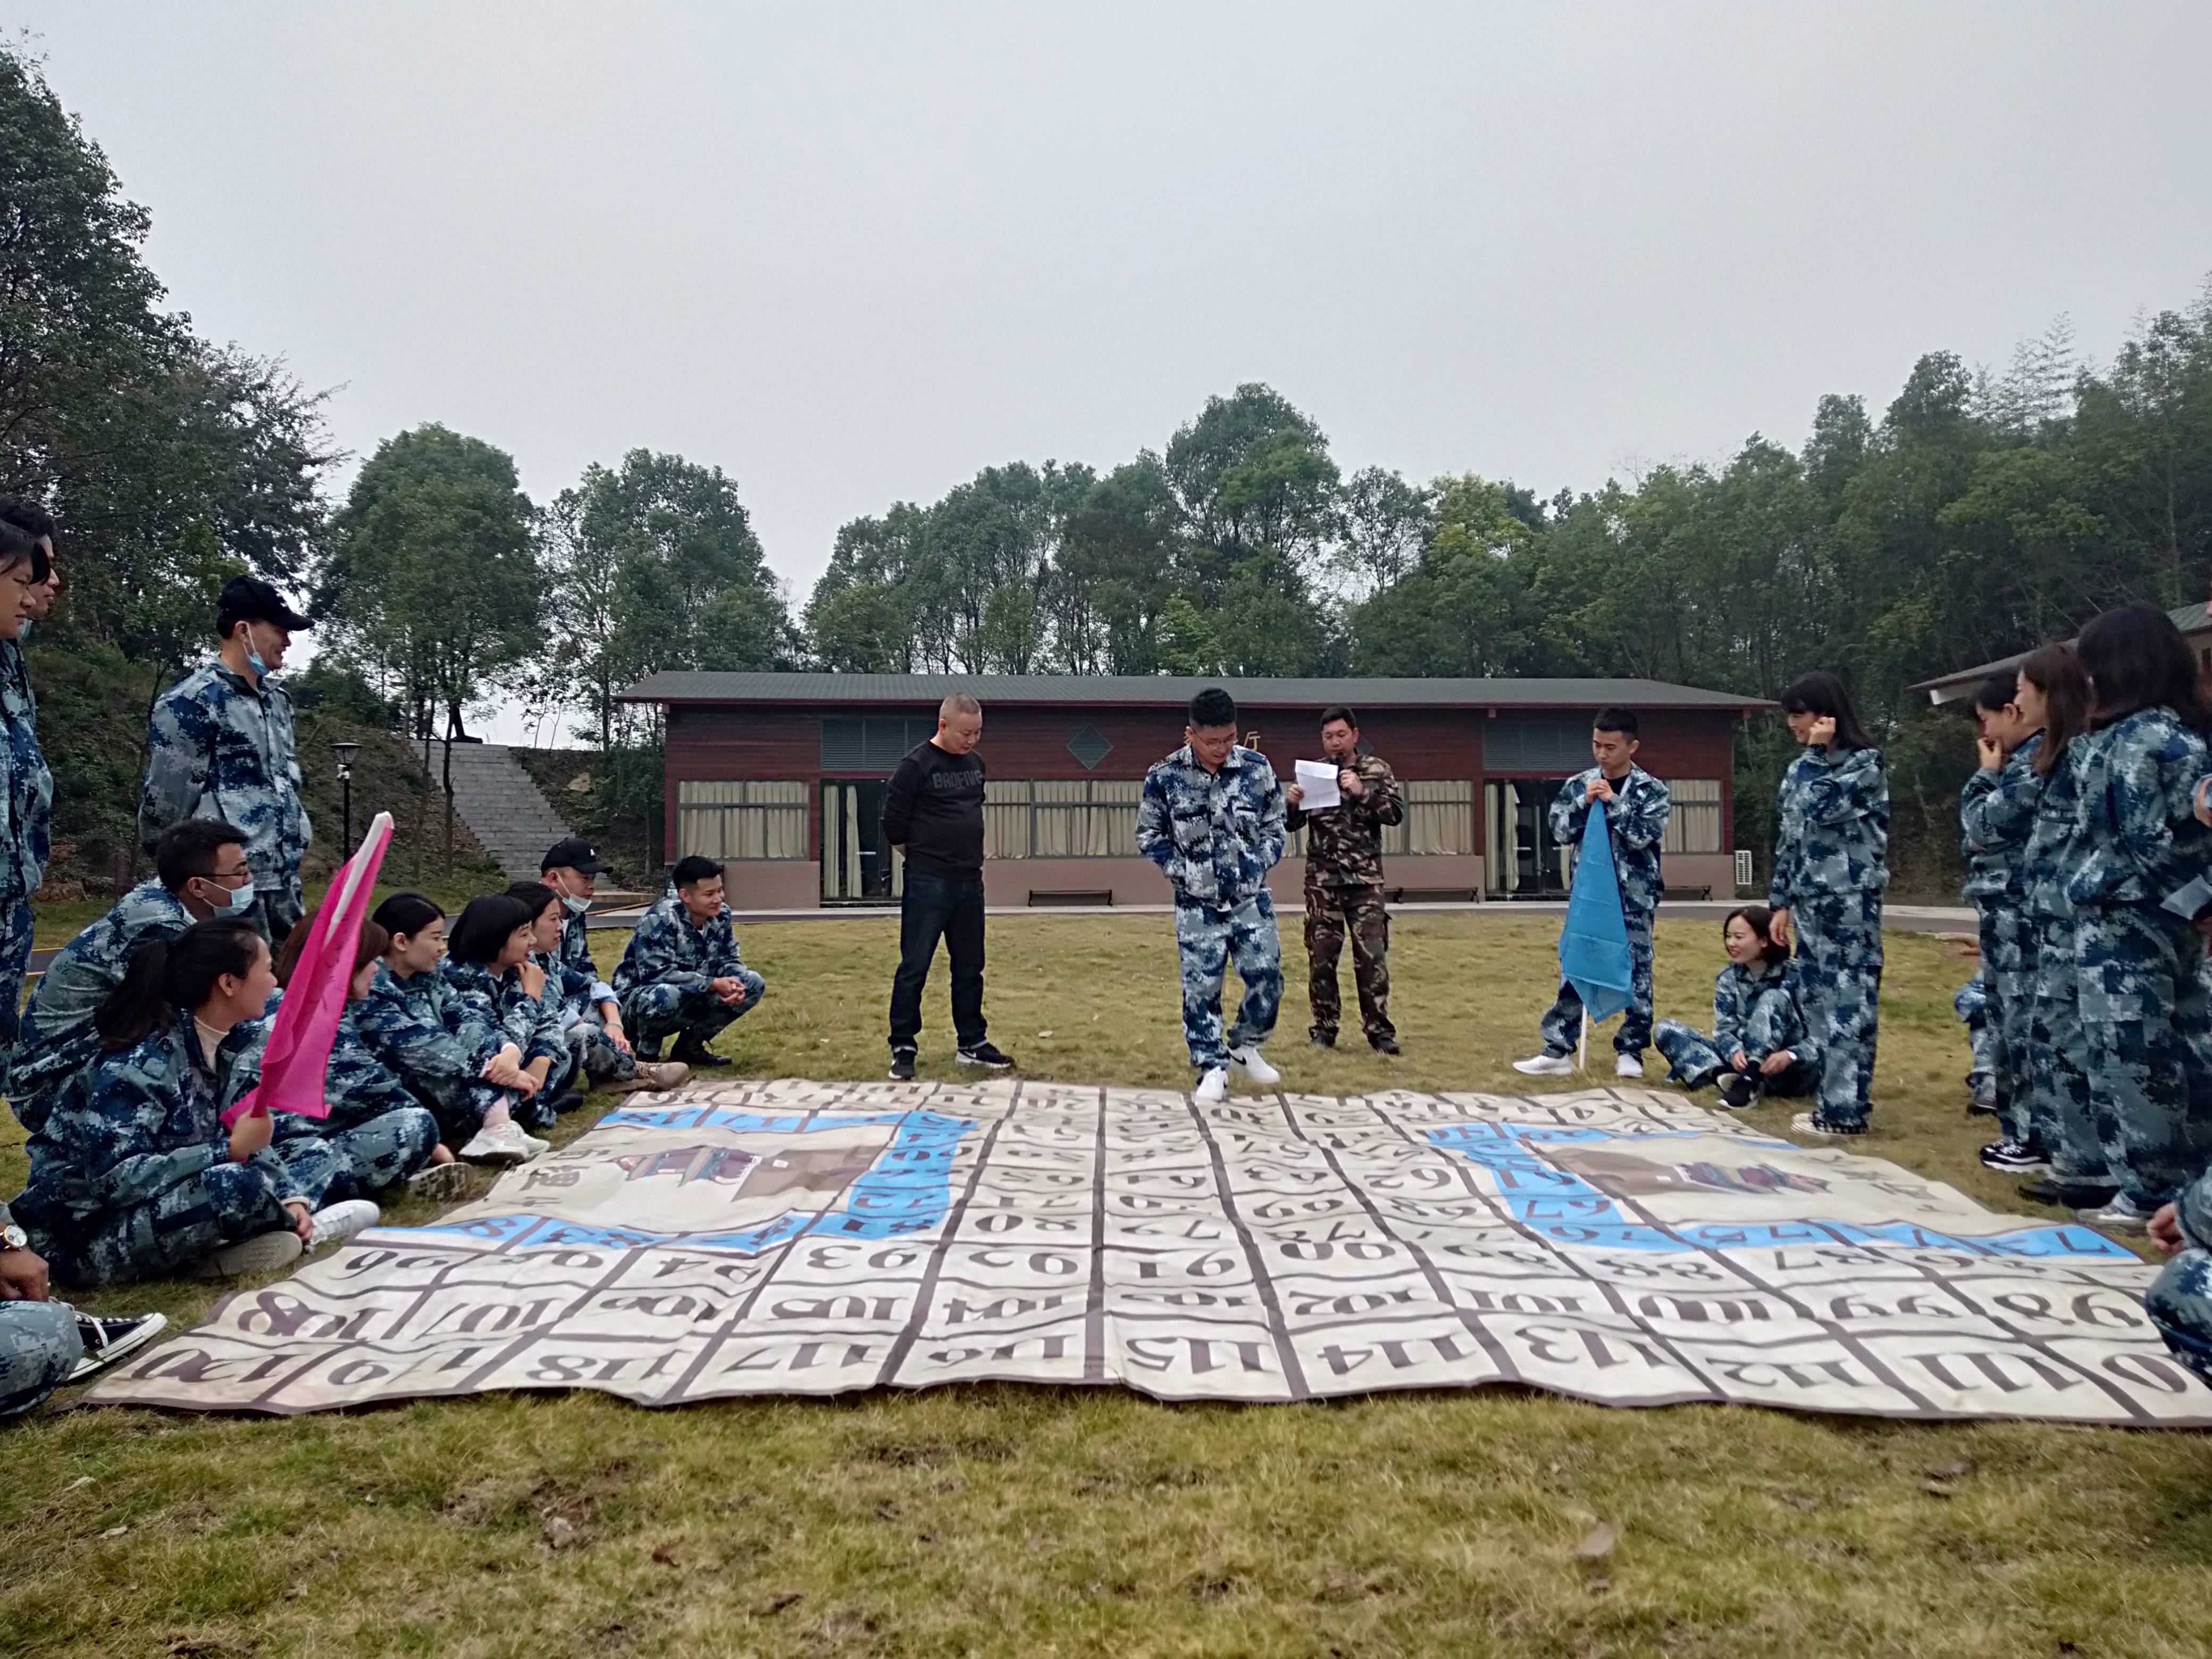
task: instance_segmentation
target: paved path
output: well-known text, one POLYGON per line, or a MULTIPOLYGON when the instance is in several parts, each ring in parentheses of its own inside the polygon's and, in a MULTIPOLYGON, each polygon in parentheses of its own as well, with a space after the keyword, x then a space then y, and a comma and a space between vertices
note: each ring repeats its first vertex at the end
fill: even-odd
MULTIPOLYGON (((538 879, 542 855, 551 845, 572 834, 527 772, 506 746, 459 742, 452 745, 452 773, 456 811, 477 841, 495 860, 511 882, 538 879)), ((446 744, 434 739, 428 748, 432 783, 443 784, 446 744)))

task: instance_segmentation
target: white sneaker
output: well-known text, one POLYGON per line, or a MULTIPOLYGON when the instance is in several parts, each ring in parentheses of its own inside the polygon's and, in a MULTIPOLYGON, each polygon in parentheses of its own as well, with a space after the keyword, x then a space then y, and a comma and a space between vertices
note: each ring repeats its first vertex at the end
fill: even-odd
POLYGON ((464 1161, 504 1167, 520 1164, 536 1155, 520 1127, 510 1121, 495 1127, 483 1127, 457 1154, 464 1161))
POLYGON ((192 1277, 203 1279, 236 1277, 272 1271, 289 1264, 301 1255, 303 1248, 296 1232, 288 1229, 269 1231, 218 1249, 190 1269, 192 1277))
POLYGON ((1620 1077, 1641 1079, 1645 1076, 1644 1064, 1640 1056, 1633 1054, 1623 1053, 1619 1055, 1616 1064, 1616 1074, 1620 1077))
POLYGON ((1512 1062, 1513 1070, 1524 1074, 1544 1076, 1569 1075, 1576 1070, 1573 1062, 1568 1056, 1555 1056, 1544 1052, 1528 1058, 1512 1062))
POLYGON ((1193 1093, 1194 1101, 1202 1104, 1218 1103, 1224 1100, 1227 1093, 1227 1074, 1225 1067, 1215 1066, 1206 1069, 1193 1093))
POLYGON ((1258 1047, 1248 1044, 1231 1050, 1231 1060, 1252 1082, 1263 1087, 1272 1087, 1280 1082, 1280 1073, 1264 1060, 1258 1047))
POLYGON ((306 1249, 311 1251, 332 1244, 342 1243, 380 1222, 380 1211, 374 1202, 357 1199, 328 1206, 313 1212, 311 1218, 312 1230, 306 1249))
POLYGON ((550 1145, 549 1141, 518 1129, 520 1139, 526 1149, 530 1158, 533 1159, 549 1151, 550 1145))

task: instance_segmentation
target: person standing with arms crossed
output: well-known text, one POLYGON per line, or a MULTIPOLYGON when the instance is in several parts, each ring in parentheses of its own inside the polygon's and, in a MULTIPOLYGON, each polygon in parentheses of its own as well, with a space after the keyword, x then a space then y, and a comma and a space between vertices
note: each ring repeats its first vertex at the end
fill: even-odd
POLYGON ((1323 755, 1338 764, 1340 805, 1310 813, 1303 809, 1303 788, 1294 782, 1286 791, 1285 831, 1307 831, 1304 893, 1313 1046, 1334 1048, 1341 1016, 1337 965, 1347 937, 1352 945, 1354 979, 1365 1036, 1376 1051, 1394 1055, 1401 1051, 1389 1013, 1389 918, 1383 894, 1380 846, 1382 828, 1403 823, 1404 811, 1397 782, 1389 764, 1360 749, 1359 728, 1352 709, 1340 706, 1324 710, 1320 727, 1323 755))
POLYGON ((165 693, 155 705, 149 725, 149 756, 138 816, 142 848, 154 854, 162 829, 179 820, 196 817, 221 819, 245 831, 257 890, 247 919, 273 944, 281 943, 302 913, 301 864, 311 836, 296 753, 292 701, 270 677, 283 662, 294 632, 309 626, 267 581, 242 574, 225 583, 217 603, 218 653, 165 693))
POLYGON ((890 1008, 890 1079, 909 1081, 915 1075, 923 993, 940 937, 945 945, 951 973, 951 996, 958 1063, 1001 1071, 1013 1066, 1013 1060, 989 1042, 982 1009, 986 921, 982 878, 985 772, 982 758, 974 752, 983 730, 981 702, 965 693, 953 693, 940 704, 937 732, 903 757, 889 781, 882 823, 886 840, 906 851, 901 906, 901 961, 895 975, 890 1008))

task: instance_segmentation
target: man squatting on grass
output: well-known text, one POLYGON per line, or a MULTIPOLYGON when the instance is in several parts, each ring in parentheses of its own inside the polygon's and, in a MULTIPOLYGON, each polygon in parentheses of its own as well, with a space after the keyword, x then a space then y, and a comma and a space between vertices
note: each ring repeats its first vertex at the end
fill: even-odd
POLYGON ((695 1068, 726 1066, 731 1062, 711 1053, 705 1045, 730 1024, 758 1006, 766 987, 763 978, 742 963, 725 896, 724 866, 714 860, 690 854, 674 865, 670 890, 639 921, 612 978, 622 1014, 641 1059, 658 1061, 664 1039, 675 1038, 670 1058, 695 1068))
MULTIPOLYGON (((1643 1051, 1651 1040, 1654 1002, 1653 924, 1663 890, 1661 850, 1672 806, 1668 787, 1634 763, 1640 745, 1637 717, 1632 711, 1607 708, 1595 716, 1591 750, 1597 764, 1565 782, 1550 810, 1549 826, 1553 839, 1563 846, 1578 846, 1592 805, 1603 803, 1632 957, 1632 1002, 1615 1036, 1618 1076, 1639 1078, 1644 1075, 1643 1051)), ((1513 1064, 1516 1071, 1534 1076, 1570 1073, 1583 1014, 1583 1002, 1572 986, 1562 981, 1553 1006, 1541 1018, 1542 1051, 1513 1064)))
POLYGON ((945 944, 951 976, 951 997, 958 1062, 994 1069, 1007 1069, 1014 1062, 988 1042, 982 1008, 986 919, 983 883, 985 767, 975 750, 983 728, 981 703, 967 693, 953 693, 941 702, 937 733, 904 757, 889 781, 883 817, 884 839, 906 851, 901 907, 901 960, 894 978, 890 1009, 890 1078, 906 1081, 915 1076, 922 995, 940 936, 945 944))
POLYGON ((1404 811, 1396 780, 1387 763, 1361 750, 1358 725, 1350 708, 1334 706, 1322 713, 1320 735, 1324 755, 1339 765, 1340 806, 1310 813, 1304 808, 1302 787, 1294 782, 1286 791, 1286 830, 1307 831, 1304 892, 1306 941, 1310 961, 1310 1042, 1316 1047, 1334 1047, 1341 1012, 1336 966, 1347 937, 1352 945, 1354 978, 1365 1036, 1374 1049, 1389 1054, 1401 1051, 1389 1013, 1389 919, 1382 887, 1381 830, 1403 822, 1404 811))
POLYGON ((1194 1097, 1202 1103, 1225 1098, 1228 1066, 1234 1064, 1261 1088, 1278 1084, 1280 1074, 1261 1056, 1260 1046, 1274 1027, 1282 991, 1279 941, 1266 875, 1282 857, 1285 838, 1285 796, 1266 757, 1237 744, 1237 707, 1226 690, 1210 687, 1190 700, 1185 746, 1149 769, 1144 783, 1136 829, 1138 848, 1163 870, 1174 890, 1184 1034, 1193 1066, 1201 1074, 1194 1097), (1224 1042, 1220 1000, 1225 967, 1232 956, 1245 988, 1236 1028, 1224 1042))

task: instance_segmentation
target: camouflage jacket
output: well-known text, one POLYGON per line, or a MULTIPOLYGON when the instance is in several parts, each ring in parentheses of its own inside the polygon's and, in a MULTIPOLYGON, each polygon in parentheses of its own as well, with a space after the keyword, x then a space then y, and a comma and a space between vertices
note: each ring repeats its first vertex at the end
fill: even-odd
POLYGON ((1978 769, 1967 781, 1961 792, 1962 852, 1969 869, 1963 896, 1978 903, 2019 899, 2021 862, 2044 781, 2032 764, 2042 742, 2039 732, 2017 746, 1998 770, 1978 769))
POLYGON ((2212 859, 2212 830, 2197 822, 2193 813, 2194 787, 2212 767, 2205 739, 2162 706, 2136 711, 2085 738, 2076 857, 2067 882, 2067 896, 2075 906, 2157 905, 2202 872, 2212 859))
MULTIPOLYGON (((421 1103, 403 1081, 362 1038, 356 1018, 362 1004, 349 1000, 341 1012, 327 1065, 324 1095, 329 1115, 322 1120, 307 1120, 324 1136, 350 1129, 395 1109, 419 1107, 421 1103)), ((257 1036, 239 1059, 234 1089, 237 1096, 258 1084, 262 1060, 284 994, 282 987, 271 994, 262 1019, 251 1023, 258 1028, 257 1036)))
MULTIPOLYGON (((1663 897, 1662 848, 1671 811, 1671 794, 1665 784, 1633 765, 1626 777, 1613 786, 1615 799, 1606 806, 1607 822, 1624 908, 1632 911, 1651 912, 1663 897)), ((1565 781, 1549 810, 1549 829, 1554 841, 1565 847, 1579 844, 1591 807, 1586 793, 1593 780, 1601 775, 1601 769, 1593 766, 1565 781)))
MULTIPOLYGON (((230 1157, 221 1115, 258 1078, 258 1067, 240 1065, 257 1038, 251 1021, 226 1035, 211 1068, 203 1060, 191 1011, 176 1009, 168 1030, 154 1034, 132 1048, 105 1055, 96 1066, 73 1079, 27 1146, 31 1176, 15 1207, 60 1231, 88 1223, 106 1212, 140 1204, 230 1157)), ((264 1175, 279 1200, 293 1197, 283 1163, 265 1148, 244 1161, 264 1175)), ((312 1121, 282 1112, 274 1115, 275 1139, 317 1133, 312 1121)))
POLYGON ((2081 825, 2080 798, 2087 749, 2086 740, 2078 738, 2067 745, 2037 793, 2027 838, 2020 855, 2015 873, 2024 912, 2031 918, 2045 922, 2069 919, 2074 907, 2067 894, 2067 879, 2075 862, 2081 825))
POLYGON ((615 989, 601 977, 590 950, 586 912, 564 911, 562 931, 557 950, 543 963, 550 972, 556 963, 560 971, 560 994, 569 1007, 580 1014, 592 1014, 600 1002, 616 1000, 615 989))
POLYGON ((495 975, 486 964, 459 963, 448 958, 441 965, 441 970, 454 997, 472 1023, 495 1026, 506 1042, 514 1043, 521 1052, 524 1064, 541 1057, 558 1060, 567 1053, 556 1008, 524 991, 519 969, 511 969, 495 975))
POLYGON ((613 976, 613 988, 623 998, 653 985, 668 985, 684 991, 705 991, 714 978, 733 976, 743 965, 730 913, 726 906, 703 927, 693 926, 679 896, 671 892, 654 903, 640 920, 613 976))
POLYGON ((1231 910, 1262 890, 1267 872, 1282 859, 1285 839, 1285 809, 1281 787, 1267 759, 1256 750, 1233 745, 1218 774, 1206 771, 1187 745, 1151 767, 1144 781, 1136 827, 1138 849, 1164 872, 1178 899, 1231 910))
POLYGON ((1822 1059, 1797 997, 1796 971, 1792 963, 1761 963, 1750 968, 1730 961, 1717 977, 1714 988, 1714 1046, 1727 1062, 1746 1048, 1753 1012, 1762 1012, 1779 1037, 1778 1048, 1787 1048, 1797 1060, 1819 1069, 1822 1059))
POLYGON ((100 1040, 92 1022, 98 1007, 121 982, 134 951, 149 941, 174 938, 191 924, 192 918, 183 904, 155 879, 134 887, 100 918, 61 948, 36 984, 21 1018, 9 1072, 14 1109, 27 1130, 35 1131, 64 1084, 92 1065, 100 1053, 100 1040))
POLYGON ((1383 878, 1381 860, 1381 830, 1404 822, 1404 808, 1398 783, 1388 764, 1375 756, 1361 753, 1350 763, 1362 779, 1364 793, 1357 799, 1345 798, 1340 806, 1312 814, 1296 805, 1286 809, 1285 822, 1286 831, 1306 830, 1306 881, 1322 886, 1380 885, 1383 878))
POLYGON ((418 1080, 422 1093, 435 1097, 480 1080, 484 1066, 509 1039, 502 1028, 483 1018, 479 1008, 460 998, 441 972, 435 968, 401 979, 380 963, 368 997, 349 1010, 356 1030, 370 1051, 404 1079, 418 1080))
POLYGON ((172 688, 155 703, 149 726, 150 756, 139 809, 139 834, 143 848, 150 854, 161 830, 172 822, 194 817, 223 819, 244 831, 258 890, 299 894, 301 862, 310 840, 310 823, 302 803, 302 778, 296 759, 292 703, 283 689, 264 676, 258 693, 218 660, 210 660, 172 688))
POLYGON ((49 854, 53 780, 37 738, 37 707, 19 642, 0 640, 0 723, 4 723, 6 787, 0 793, 0 900, 29 896, 40 890, 49 854))
POLYGON ((1845 892, 1879 891, 1887 886, 1887 849, 1889 810, 1887 783, 1879 750, 1872 748, 1835 750, 1808 744, 1784 772, 1778 792, 1774 856, 1769 903, 1777 909, 1845 892))

